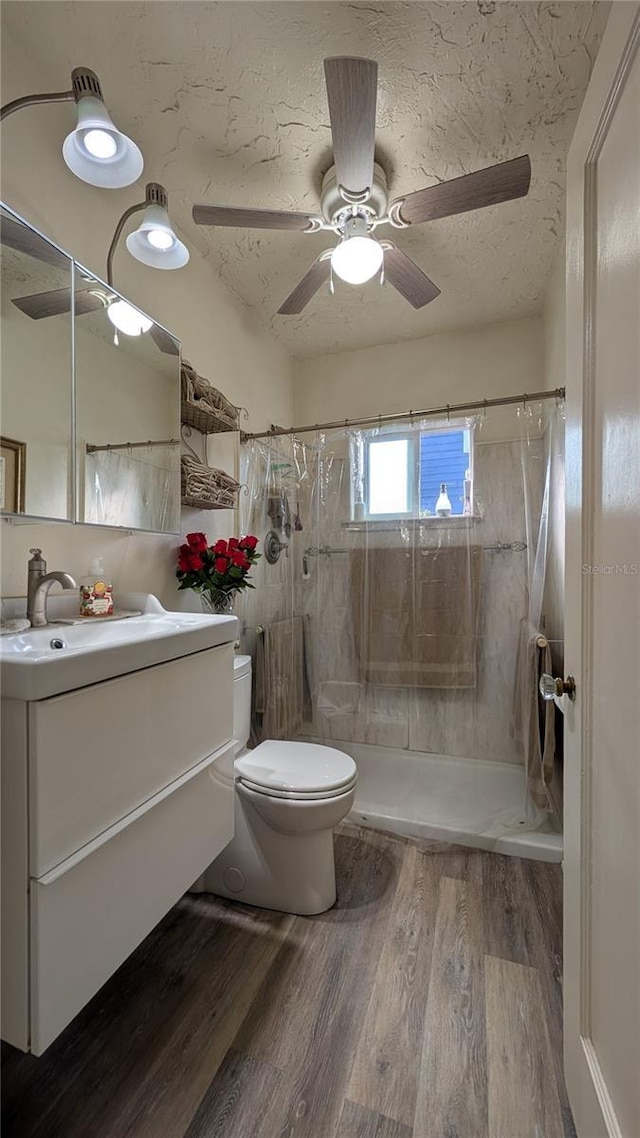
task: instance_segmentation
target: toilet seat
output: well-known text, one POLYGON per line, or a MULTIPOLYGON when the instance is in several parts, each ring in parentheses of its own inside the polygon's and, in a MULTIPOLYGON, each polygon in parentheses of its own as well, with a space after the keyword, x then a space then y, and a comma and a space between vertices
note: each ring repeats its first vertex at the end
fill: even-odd
POLYGON ((328 789, 324 791, 314 792, 284 791, 268 788, 242 777, 238 780, 240 785, 260 794, 273 798, 286 799, 298 801, 320 801, 337 797, 346 793, 354 788, 358 779, 355 775, 350 783, 341 787, 328 789))
POLYGON ((332 798, 345 793, 355 785, 357 773, 356 766, 351 757, 333 748, 321 745, 288 741, 267 740, 254 749, 237 758, 235 764, 236 775, 240 782, 256 792, 280 798, 319 800, 325 798, 332 798))

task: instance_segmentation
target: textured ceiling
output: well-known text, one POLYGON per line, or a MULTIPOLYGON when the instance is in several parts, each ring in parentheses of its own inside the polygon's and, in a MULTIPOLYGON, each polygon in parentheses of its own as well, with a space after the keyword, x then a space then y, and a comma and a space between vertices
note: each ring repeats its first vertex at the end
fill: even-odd
POLYGON ((41 2, 3 4, 3 19, 36 60, 41 56, 66 79, 72 65, 89 65, 99 73, 113 119, 136 139, 145 154, 145 176, 161 182, 169 189, 171 215, 187 244, 203 253, 225 285, 271 329, 293 355, 301 357, 418 337, 454 328, 519 317, 537 311, 562 233, 564 176, 567 149, 609 9, 603 3, 518 3, 507 0, 452 3, 279 3, 41 2), (338 284, 333 298, 322 289, 299 317, 277 317, 275 310, 318 253, 332 243, 332 235, 205 229, 193 225, 190 208, 195 202, 318 211, 321 175, 332 162, 322 60, 338 53, 366 56, 379 61, 377 157, 387 171, 391 198, 529 152, 532 162, 532 182, 528 198, 401 231, 382 230, 406 250, 441 288, 442 296, 417 313, 391 288, 374 282, 360 288, 338 284))

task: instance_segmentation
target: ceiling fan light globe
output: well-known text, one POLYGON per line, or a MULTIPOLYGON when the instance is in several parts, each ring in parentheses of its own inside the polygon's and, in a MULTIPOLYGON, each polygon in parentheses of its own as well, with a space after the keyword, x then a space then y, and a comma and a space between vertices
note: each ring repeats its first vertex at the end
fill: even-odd
POLYGON ((189 260, 189 250, 175 235, 166 209, 157 203, 146 207, 140 226, 126 238, 127 248, 133 257, 150 267, 169 270, 183 267, 189 260))
POLYGON ((116 329, 126 335, 136 337, 148 331, 152 327, 153 321, 142 313, 132 305, 122 300, 117 300, 109 304, 107 308, 107 316, 116 329))
POLYGON ((143 160, 141 152, 135 143, 119 131, 112 121, 102 101, 93 95, 79 99, 77 106, 78 119, 76 128, 68 135, 63 144, 63 158, 70 170, 78 177, 89 184, 103 188, 120 188, 130 185, 140 177, 143 169, 143 160))
POLYGON ((356 235, 345 239, 334 249, 331 258, 333 272, 344 281, 351 284, 362 284, 373 278, 381 269, 384 255, 382 247, 375 239, 367 236, 356 235))

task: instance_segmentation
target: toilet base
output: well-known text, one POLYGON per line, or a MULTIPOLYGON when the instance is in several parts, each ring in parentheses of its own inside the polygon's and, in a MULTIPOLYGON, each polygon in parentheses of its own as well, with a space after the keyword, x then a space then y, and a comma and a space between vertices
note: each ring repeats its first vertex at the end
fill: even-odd
MULTIPOLYGON (((205 871, 194 887, 198 892, 209 892, 255 906, 300 915, 314 915, 331 908, 336 899, 335 866, 332 828, 296 833, 276 830, 263 819, 251 800, 236 787, 235 798, 235 833, 231 842, 205 871)), ((351 804, 345 804, 344 815, 351 804)))

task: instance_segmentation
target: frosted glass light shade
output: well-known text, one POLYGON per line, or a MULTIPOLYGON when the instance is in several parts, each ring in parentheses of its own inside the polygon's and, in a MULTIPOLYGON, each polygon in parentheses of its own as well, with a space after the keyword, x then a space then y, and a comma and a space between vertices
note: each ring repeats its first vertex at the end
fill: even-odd
POLYGON ((63 159, 73 173, 88 184, 104 188, 119 188, 130 185, 140 177, 143 169, 143 157, 136 144, 116 128, 101 100, 95 96, 89 95, 80 99, 77 104, 78 120, 76 128, 68 135, 63 144, 63 159))
POLYGON ((346 237, 333 251, 331 258, 333 271, 345 282, 353 284, 361 284, 371 279, 381 268, 384 254, 382 248, 378 242, 372 238, 367 236, 356 235, 351 237, 346 237))
POLYGON ((189 252, 186 246, 178 239, 173 230, 166 209, 158 204, 151 204, 145 209, 143 219, 139 227, 126 238, 126 244, 131 255, 141 262, 151 267, 161 269, 173 269, 183 267, 189 260, 189 252))
POLYGON ((153 321, 142 313, 132 305, 122 300, 111 301, 107 308, 107 316, 113 325, 124 334, 131 336, 138 336, 148 331, 152 327, 153 321))

